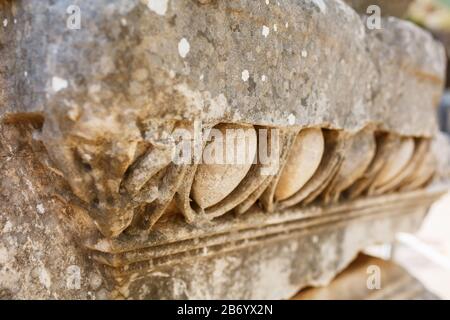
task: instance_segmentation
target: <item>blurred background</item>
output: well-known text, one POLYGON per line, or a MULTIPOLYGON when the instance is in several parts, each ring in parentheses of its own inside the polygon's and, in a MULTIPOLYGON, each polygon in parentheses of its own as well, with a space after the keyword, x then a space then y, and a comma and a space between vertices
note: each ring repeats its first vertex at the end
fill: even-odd
POLYGON ((410 5, 407 14, 407 18, 422 26, 431 30, 437 31, 450 32, 450 13, 449 9, 450 5, 450 0, 414 0, 410 5))
MULTIPOLYGON (((390 258, 416 278, 431 292, 439 298, 450 299, 450 192, 439 201, 433 205, 427 217, 418 233, 413 235, 409 234, 398 234, 395 244, 369 248, 366 253, 386 259, 390 258)), ((407 6, 406 11, 400 13, 405 18, 430 31, 434 37, 443 43, 447 51, 447 57, 450 57, 450 0, 419 0, 397 1, 389 1, 398 4, 402 2, 407 6)), ((450 71, 448 67, 447 74, 446 89, 437 113, 440 128, 443 133, 450 134, 450 71)))

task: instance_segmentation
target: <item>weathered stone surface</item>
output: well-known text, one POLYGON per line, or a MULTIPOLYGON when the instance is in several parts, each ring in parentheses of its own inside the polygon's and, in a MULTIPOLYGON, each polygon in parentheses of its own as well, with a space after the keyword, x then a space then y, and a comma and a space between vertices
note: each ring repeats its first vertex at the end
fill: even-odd
POLYGON ((128 133, 122 140, 137 139, 139 122, 153 117, 275 125, 289 125, 289 115, 294 115, 296 125, 318 125, 355 131, 374 121, 382 128, 406 135, 431 135, 435 127, 432 123, 414 122, 410 115, 419 116, 439 99, 444 74, 445 56, 442 47, 427 33, 409 23, 391 18, 383 21, 383 29, 377 32, 368 32, 358 15, 340 1, 286 1, 267 4, 263 1, 217 1, 203 6, 196 1, 168 1, 167 11, 161 16, 138 0, 79 2, 82 15, 81 30, 66 29, 66 9, 73 1, 38 1, 23 0, 2 3, 6 19, 18 21, 2 29, 3 49, 2 81, 8 83, 1 97, 6 106, 1 112, 33 111, 46 113, 44 132, 49 147, 59 134, 67 139, 85 132, 94 120, 112 130, 121 129, 128 133), (405 88, 383 86, 385 72, 392 78, 391 84, 399 83, 416 87, 413 92, 405 88), (116 119, 116 128, 105 122, 107 118, 116 119))
POLYGON ((428 205, 438 194, 420 192, 402 196, 392 195, 387 198, 364 200, 327 209, 316 207, 306 210, 290 210, 268 215, 258 212, 242 216, 239 220, 228 214, 208 228, 209 237, 205 237, 205 229, 190 227, 180 218, 169 224, 162 224, 153 232, 145 237, 124 236, 119 239, 100 238, 89 218, 60 197, 61 189, 69 187, 55 174, 43 166, 39 158, 45 155, 45 150, 30 149, 32 125, 3 124, 1 140, 2 174, 0 210, 1 250, 0 279, 2 298, 203 298, 287 298, 306 285, 324 285, 353 258, 354 254, 368 244, 390 240, 396 230, 413 231, 419 225, 428 205), (264 242, 255 241, 259 235, 266 235, 264 242), (76 281, 78 269, 80 276, 79 288, 76 281), (103 267, 106 263, 117 267, 103 267))
MULTIPOLYGON (((398 19, 390 17, 383 20, 381 30, 370 30, 370 39, 367 43, 369 51, 379 76, 378 81, 374 88, 372 99, 376 108, 372 109, 373 113, 371 117, 382 120, 387 128, 400 128, 406 125, 403 121, 431 129, 429 138, 435 134, 435 119, 429 115, 434 114, 441 97, 443 83, 441 79, 445 79, 445 56, 442 46, 431 40, 431 34, 419 31, 418 27, 409 22, 399 23, 398 19), (432 93, 426 98, 420 94, 427 91, 432 93), (414 110, 407 108, 413 105, 421 106, 414 110), (383 84, 389 84, 390 89, 386 91, 383 84), (422 47, 419 52, 412 43, 422 47), (382 114, 390 116, 385 118, 382 114), (429 109, 423 106, 429 106, 429 109), (417 93, 416 97, 413 92, 417 93)), ((418 132, 404 135, 417 136, 417 133, 422 132, 419 128, 418 132)), ((394 132, 403 133, 398 130, 390 130, 394 132)))
MULTIPOLYGON (((367 31, 360 16, 341 1, 280 1, 279 5, 262 1, 163 1, 168 6, 155 8, 144 0, 75 2, 81 8, 82 28, 74 31, 66 27, 67 9, 72 1, 1 1, 1 10, 8 22, 0 30, 0 87, 2 144, 0 149, 4 176, 0 184, 1 208, 0 291, 4 297, 106 298, 287 298, 301 287, 326 283, 367 244, 390 240, 395 231, 412 231, 442 190, 430 187, 437 169, 446 172, 445 161, 437 164, 434 153, 419 150, 434 137, 436 126, 433 112, 442 91, 445 58, 442 47, 427 33, 408 23, 392 18, 383 19, 383 30, 367 31), (200 138, 216 126, 255 128, 257 146, 252 145, 259 160, 232 176, 223 173, 224 190, 210 190, 214 195, 205 200, 203 191, 212 185, 205 167, 195 161, 175 164, 172 157, 178 141, 174 135, 180 128, 190 134, 186 140, 195 142, 187 151, 206 151, 206 141, 200 138), (287 199, 276 199, 275 192, 299 131, 314 127, 325 136, 323 156, 309 179, 287 199), (411 140, 411 157, 383 183, 384 193, 373 185, 386 166, 390 141, 411 140), (80 289, 66 290, 68 268, 82 274, 80 289), (260 162, 261 142, 270 146, 274 169, 260 162)), ((227 167, 218 167, 216 171, 229 172, 227 167)))
POLYGON ((85 299, 106 298, 112 288, 104 279, 100 269, 93 263, 89 253, 80 245, 86 235, 96 230, 91 220, 80 211, 68 205, 60 195, 61 189, 68 188, 57 176, 40 163, 39 154, 30 148, 31 133, 29 124, 16 126, 1 124, 0 129, 0 169, 1 173, 0 184, 0 299, 85 299))
MULTIPOLYGON (((79 206, 87 208, 99 228, 107 236, 117 236, 132 224, 139 224, 151 228, 161 216, 187 175, 194 176, 195 168, 168 165, 174 142, 167 138, 175 129, 197 120, 206 126, 228 122, 298 129, 305 126, 319 126, 354 133, 370 125, 377 129, 409 136, 431 137, 436 127, 434 118, 429 116, 430 110, 438 101, 441 91, 444 61, 443 49, 430 35, 408 23, 391 18, 383 20, 383 30, 367 32, 359 16, 341 1, 287 1, 279 4, 246 1, 236 2, 219 1, 202 5, 195 1, 169 1, 164 14, 138 1, 99 1, 94 4, 80 3, 83 26, 77 31, 66 27, 68 1, 30 3, 25 0, 3 4, 7 19, 17 21, 2 30, 12 40, 3 46, 6 58, 3 96, 5 117, 17 112, 38 113, 44 117, 42 131, 34 136, 43 143, 54 166, 61 171, 79 201, 79 206), (138 210, 150 212, 141 217, 135 216, 138 210), (151 211, 143 207, 153 202, 151 211), (29 70, 19 69, 29 65, 34 66, 29 70)), ((227 198, 228 205, 212 208, 210 216, 219 216, 244 201, 234 194, 227 198)), ((248 191, 257 199, 268 181, 254 176, 252 171, 248 191)), ((285 156, 289 150, 290 133, 286 133, 285 156)), ((188 220, 194 220, 194 214, 185 209, 188 220)), ((333 198, 339 197, 340 191, 333 191, 333 198)))
POLYGON ((208 237, 201 230, 190 230, 171 226, 163 227, 145 239, 134 239, 137 241, 102 240, 88 244, 94 251, 93 258, 106 266, 106 272, 117 280, 117 297, 139 299, 158 298, 181 299, 270 299, 291 298, 301 287, 325 285, 354 258, 356 253, 370 244, 393 241, 396 231, 414 232, 420 224, 427 210, 427 205, 437 194, 421 192, 400 197, 396 196, 365 200, 332 208, 313 207, 309 210, 290 210, 275 213, 270 216, 254 213, 237 219, 221 218, 208 229, 208 237), (154 238, 160 243, 155 246, 154 238))

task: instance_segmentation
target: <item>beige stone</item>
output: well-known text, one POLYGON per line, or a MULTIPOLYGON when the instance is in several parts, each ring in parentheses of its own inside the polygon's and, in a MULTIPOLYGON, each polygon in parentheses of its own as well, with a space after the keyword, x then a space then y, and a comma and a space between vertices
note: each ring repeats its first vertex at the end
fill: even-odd
POLYGON ((342 148, 341 152, 343 159, 342 163, 336 175, 327 188, 324 193, 324 200, 327 204, 331 201, 338 201, 342 192, 349 187, 362 176, 364 175, 374 156, 376 147, 374 134, 370 127, 353 135, 349 135, 345 133, 340 133, 338 139, 342 141, 342 148))
POLYGON ((309 128, 301 131, 296 138, 293 144, 285 166, 282 172, 275 193, 276 200, 283 200, 289 198, 301 189, 306 184, 316 171, 321 161, 324 151, 324 139, 322 131, 320 128, 309 128))
POLYGON ((428 153, 420 164, 416 171, 411 177, 404 182, 404 186, 402 187, 402 191, 409 191, 417 189, 426 184, 431 179, 434 174, 436 170, 436 159, 434 154, 428 153))
POLYGON ((205 148, 214 148, 217 152, 223 145, 223 160, 226 162, 225 156, 232 154, 237 155, 231 160, 236 160, 235 163, 213 164, 200 164, 197 169, 193 184, 191 193, 192 197, 201 208, 208 208, 221 201, 234 190, 247 174, 253 162, 256 152, 257 141, 256 132, 253 126, 229 124, 221 124, 215 127, 222 132, 224 139, 222 142, 214 141, 210 142, 205 148), (226 138, 227 132, 231 132, 234 130, 240 130, 244 134, 239 138, 239 133, 234 135, 230 139, 226 138))
POLYGON ((425 159, 429 153, 430 141, 426 139, 421 139, 423 140, 415 141, 415 148, 414 153, 410 160, 403 170, 399 174, 377 190, 377 193, 385 193, 396 189, 409 180, 413 175, 414 177, 419 170, 420 172, 421 164, 424 164, 425 159))
POLYGON ((382 186, 387 183, 392 179, 396 177, 406 166, 412 157, 414 150, 414 138, 401 138, 401 142, 398 149, 393 150, 389 156, 387 161, 376 178, 373 184, 374 188, 382 186))

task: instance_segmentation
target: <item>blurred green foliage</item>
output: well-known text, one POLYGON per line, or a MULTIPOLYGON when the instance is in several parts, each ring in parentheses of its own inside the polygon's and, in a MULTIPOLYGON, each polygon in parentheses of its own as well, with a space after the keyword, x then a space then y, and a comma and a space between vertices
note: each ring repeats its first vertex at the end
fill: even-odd
POLYGON ((450 0, 438 0, 440 3, 445 5, 449 7, 450 7, 450 0))
POLYGON ((414 0, 409 8, 408 17, 409 19, 423 27, 436 31, 441 31, 450 32, 450 0, 414 0))

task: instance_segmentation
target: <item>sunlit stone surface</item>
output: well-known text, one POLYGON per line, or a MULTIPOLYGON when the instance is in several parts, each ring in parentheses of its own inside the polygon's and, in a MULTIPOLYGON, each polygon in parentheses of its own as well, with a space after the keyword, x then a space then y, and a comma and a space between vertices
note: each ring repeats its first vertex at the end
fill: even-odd
POLYGON ((0 26, 0 160, 0 298, 115 298, 138 299, 187 298, 279 299, 292 297, 302 287, 326 284, 369 244, 391 241, 397 231, 415 231, 431 203, 447 189, 449 156, 443 152, 449 141, 437 140, 434 110, 440 98, 445 70, 445 51, 425 30, 395 18, 383 18, 381 30, 367 30, 363 18, 341 1, 223 1, 170 0, 153 2, 124 0, 83 2, 80 6, 81 22, 79 30, 67 27, 69 1, 1 1, 1 18, 8 22, 0 26), (208 145, 201 139, 212 127, 250 128, 249 151, 256 160, 243 168, 230 167, 221 174, 219 183, 194 155, 204 153, 208 145), (295 169, 296 136, 312 129, 318 136, 313 158, 303 157, 301 168, 284 177, 282 171, 295 169), (187 162, 172 162, 180 141, 186 143, 187 162), (187 135, 174 137, 181 129, 187 135), (261 162, 269 154, 270 164, 261 162))

